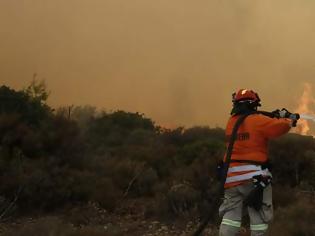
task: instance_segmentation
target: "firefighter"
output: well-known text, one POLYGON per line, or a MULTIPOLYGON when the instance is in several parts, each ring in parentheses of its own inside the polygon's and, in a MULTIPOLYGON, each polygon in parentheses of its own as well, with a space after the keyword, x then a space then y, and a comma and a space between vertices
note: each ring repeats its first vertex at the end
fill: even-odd
MULTIPOLYGON (((226 129, 227 142, 229 143, 233 128, 239 117, 244 114, 249 114, 238 129, 226 175, 224 187, 225 191, 224 196, 224 200, 219 209, 219 214, 222 218, 220 229, 220 236, 234 236, 238 234, 241 226, 242 215, 248 213, 250 220, 251 236, 263 236, 267 235, 268 229, 268 225, 271 221, 273 217, 272 192, 271 181, 272 175, 268 166, 268 159, 267 148, 269 140, 288 133, 292 126, 296 125, 298 117, 294 116, 286 110, 277 110, 278 115, 274 117, 257 112, 257 108, 261 106, 258 94, 251 90, 242 89, 233 95, 233 108, 231 112, 231 116, 227 124, 226 129)), ((224 162, 227 159, 225 155, 224 162)))

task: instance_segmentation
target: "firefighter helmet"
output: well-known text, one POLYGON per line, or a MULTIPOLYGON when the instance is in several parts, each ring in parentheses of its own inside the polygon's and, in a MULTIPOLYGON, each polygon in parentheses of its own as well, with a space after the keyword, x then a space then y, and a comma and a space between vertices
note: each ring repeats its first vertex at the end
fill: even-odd
POLYGON ((241 103, 245 102, 252 103, 256 103, 259 107, 261 101, 257 93, 252 90, 246 89, 240 89, 238 92, 233 94, 233 100, 232 100, 234 104, 237 103, 241 103))

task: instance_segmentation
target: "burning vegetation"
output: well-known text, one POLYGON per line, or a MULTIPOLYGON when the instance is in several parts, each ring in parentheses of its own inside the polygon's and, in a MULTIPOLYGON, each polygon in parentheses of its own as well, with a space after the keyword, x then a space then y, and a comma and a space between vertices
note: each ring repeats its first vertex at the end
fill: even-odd
POLYGON ((296 133, 298 133, 302 135, 308 135, 315 136, 315 130, 311 128, 313 124, 310 122, 315 122, 315 99, 313 95, 313 90, 311 84, 305 82, 304 86, 304 90, 302 95, 299 101, 298 107, 295 111, 300 114, 302 119, 298 122, 298 127, 297 125, 296 133))

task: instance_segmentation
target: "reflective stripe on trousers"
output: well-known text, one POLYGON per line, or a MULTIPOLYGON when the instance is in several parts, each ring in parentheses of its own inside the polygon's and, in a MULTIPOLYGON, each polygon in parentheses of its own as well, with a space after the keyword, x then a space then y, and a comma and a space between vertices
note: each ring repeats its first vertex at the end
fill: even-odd
POLYGON ((254 188, 254 185, 251 183, 246 183, 248 184, 241 185, 231 188, 225 190, 225 194, 224 201, 220 207, 219 214, 223 219, 220 227, 219 236, 234 236, 238 235, 240 228, 243 213, 248 213, 250 221, 251 236, 264 236, 268 235, 268 223, 270 223, 272 219, 273 214, 272 199, 272 186, 270 185, 264 190, 264 194, 263 199, 264 204, 261 210, 257 211, 252 208, 243 206, 243 201, 254 188))
POLYGON ((220 224, 236 227, 241 227, 241 223, 240 221, 236 221, 228 219, 223 218, 222 221, 222 223, 220 224))
POLYGON ((254 231, 266 231, 268 228, 268 224, 259 224, 253 225, 255 224, 251 224, 250 227, 251 230, 254 231))

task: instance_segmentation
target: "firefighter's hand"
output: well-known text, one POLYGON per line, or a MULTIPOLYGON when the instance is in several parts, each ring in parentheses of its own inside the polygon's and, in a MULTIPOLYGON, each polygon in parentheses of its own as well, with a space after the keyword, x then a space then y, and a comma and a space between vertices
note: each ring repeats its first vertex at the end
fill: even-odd
POLYGON ((292 120, 292 127, 296 127, 297 123, 297 122, 300 118, 300 115, 297 113, 292 113, 287 110, 288 109, 283 108, 279 113, 281 118, 288 118, 292 120))
POLYGON ((296 113, 297 114, 291 114, 291 117, 290 117, 292 121, 292 127, 296 127, 297 125, 298 120, 300 119, 300 115, 296 113))
POLYGON ((271 112, 273 115, 273 117, 278 118, 280 118, 280 110, 278 109, 276 110, 275 110, 271 112))
POLYGON ((292 113, 290 113, 287 109, 283 108, 280 112, 279 110, 279 114, 280 118, 289 118, 292 113))
POLYGON ((297 125, 297 121, 299 120, 292 120, 292 127, 296 127, 297 125))

